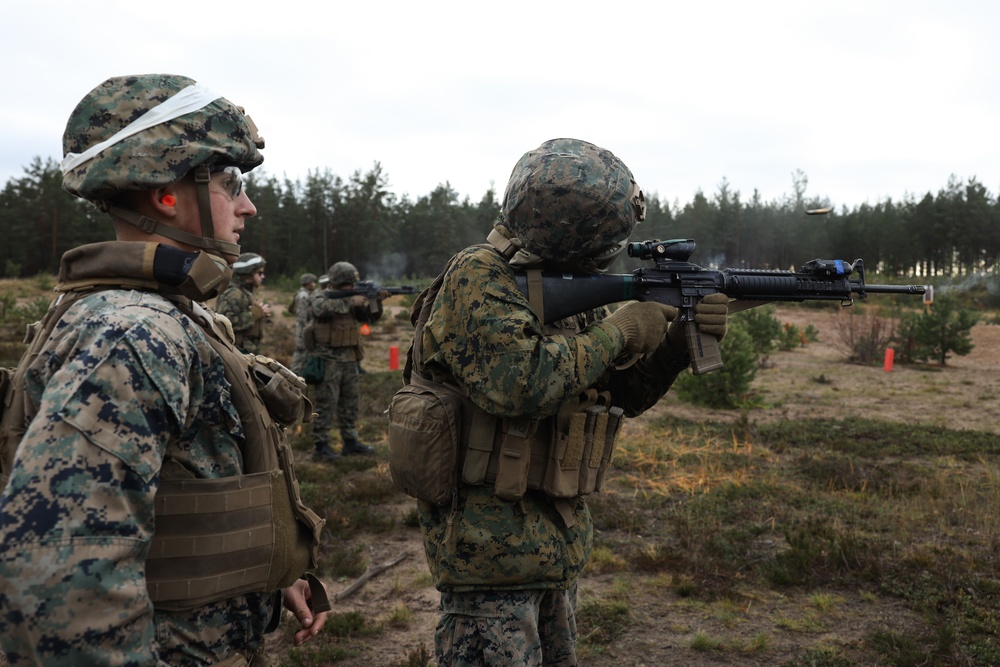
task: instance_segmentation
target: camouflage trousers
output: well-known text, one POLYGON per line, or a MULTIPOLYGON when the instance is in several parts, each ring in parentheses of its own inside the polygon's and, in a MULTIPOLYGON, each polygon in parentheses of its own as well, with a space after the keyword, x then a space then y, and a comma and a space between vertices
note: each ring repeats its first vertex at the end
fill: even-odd
POLYGON ((357 361, 353 358, 349 361, 340 361, 326 358, 323 382, 315 386, 314 397, 314 410, 317 414, 312 424, 313 443, 318 446, 329 444, 331 430, 335 423, 343 440, 358 440, 358 434, 356 426, 359 408, 359 377, 357 361))
POLYGON ((497 592, 441 593, 441 616, 435 632, 435 644, 438 667, 575 667, 578 663, 575 651, 577 636, 575 614, 577 587, 575 583, 569 590, 530 590, 497 592))
POLYGON ((297 374, 301 375, 308 357, 309 353, 306 349, 303 343, 299 342, 296 346, 294 350, 292 359, 290 363, 290 369, 297 374))

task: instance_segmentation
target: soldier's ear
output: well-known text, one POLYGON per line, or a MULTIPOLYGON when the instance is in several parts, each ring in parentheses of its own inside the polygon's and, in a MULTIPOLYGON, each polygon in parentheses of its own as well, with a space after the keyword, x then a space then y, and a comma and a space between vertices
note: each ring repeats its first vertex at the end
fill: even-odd
POLYGON ((151 205, 158 215, 171 219, 177 216, 177 209, 178 197, 171 185, 144 192, 150 206, 151 205))

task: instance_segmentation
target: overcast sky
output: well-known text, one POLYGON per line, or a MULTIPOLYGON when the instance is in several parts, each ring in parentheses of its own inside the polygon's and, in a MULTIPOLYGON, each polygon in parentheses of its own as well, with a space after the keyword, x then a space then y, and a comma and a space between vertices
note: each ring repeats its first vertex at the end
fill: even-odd
POLYGON ((303 179, 309 170, 328 169, 343 178, 381 163, 392 192, 417 199, 446 181, 462 196, 478 201, 492 185, 500 195, 519 155, 550 138, 570 135, 611 149, 631 168, 643 188, 672 203, 688 203, 699 189, 711 197, 724 179, 747 200, 756 189, 767 202, 790 194, 795 171, 808 177, 807 195, 829 199, 837 208, 939 192, 953 175, 962 181, 975 176, 995 196, 1000 188, 1000 41, 996 37, 1000 4, 990 0, 904 1, 649 0, 642 2, 507 0, 498 3, 374 0, 247 0, 240 2, 31 0, 6 6, 0 26, 0 134, 0 184, 21 175, 34 157, 61 159, 61 135, 71 110, 90 89, 112 75, 165 72, 188 75, 247 109, 266 140, 264 171, 281 178, 303 179))

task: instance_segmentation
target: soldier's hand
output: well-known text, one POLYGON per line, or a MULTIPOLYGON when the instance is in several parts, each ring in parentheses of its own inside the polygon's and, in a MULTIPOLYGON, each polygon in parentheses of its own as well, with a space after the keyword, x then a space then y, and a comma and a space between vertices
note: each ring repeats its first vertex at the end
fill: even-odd
MULTIPOLYGON (((293 641, 295 646, 299 646, 318 634, 325 624, 329 611, 313 613, 310 601, 311 594, 308 582, 299 578, 294 584, 282 590, 283 605, 296 617, 302 628, 294 634, 293 641)), ((326 588, 325 582, 322 587, 326 588)))
POLYGON ((350 297, 350 303, 352 307, 366 307, 368 302, 366 297, 363 295, 355 295, 350 297))
POLYGON ((705 296, 695 307, 694 320, 702 333, 715 336, 721 341, 725 336, 727 329, 729 297, 722 293, 716 293, 705 296))
POLYGON ((678 312, 676 308, 655 302, 630 302, 620 308, 604 320, 614 325, 620 330, 625 340, 623 352, 627 354, 646 354, 655 350, 659 345, 671 321, 677 317, 678 312))
POLYGON ((272 315, 272 310, 269 304, 263 303, 262 302, 261 307, 265 317, 271 317, 272 315))
POLYGON ((391 296, 389 292, 384 289, 380 289, 378 293, 377 297, 380 302, 383 301, 391 296))

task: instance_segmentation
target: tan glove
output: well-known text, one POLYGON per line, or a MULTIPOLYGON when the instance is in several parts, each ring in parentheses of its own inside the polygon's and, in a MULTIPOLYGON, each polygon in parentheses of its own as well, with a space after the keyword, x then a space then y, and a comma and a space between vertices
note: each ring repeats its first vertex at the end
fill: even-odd
POLYGON ((715 336, 721 341, 725 336, 727 329, 729 297, 722 293, 715 293, 705 296, 695 307, 694 321, 698 326, 701 333, 715 336))
POLYGON ((618 328, 625 339, 624 354, 647 354, 657 349, 671 321, 678 316, 677 308, 654 302, 630 302, 620 308, 604 320, 618 328))

